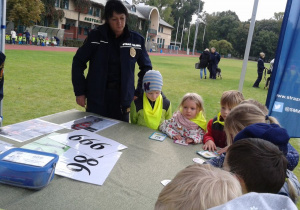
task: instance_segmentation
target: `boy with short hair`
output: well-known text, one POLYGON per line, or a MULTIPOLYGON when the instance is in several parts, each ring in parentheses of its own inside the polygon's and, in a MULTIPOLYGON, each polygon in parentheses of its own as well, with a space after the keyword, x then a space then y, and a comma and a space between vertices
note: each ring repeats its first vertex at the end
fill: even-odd
POLYGON ((229 201, 242 195, 242 190, 238 180, 228 172, 205 164, 194 164, 180 171, 170 183, 165 186, 159 195, 155 205, 155 210, 180 210, 184 209, 189 210, 205 210, 220 205, 229 201))
POLYGON ((230 90, 228 91, 223 92, 220 103, 221 107, 221 109, 217 116, 216 116, 208 122, 207 128, 207 132, 204 136, 203 141, 203 149, 206 150, 213 151, 217 149, 216 147, 225 148, 227 145, 226 135, 224 129, 224 122, 227 116, 231 110, 233 108, 239 104, 244 100, 244 97, 242 93, 238 91, 232 90, 230 90))
POLYGON ((159 126, 164 120, 169 120, 172 116, 172 110, 170 101, 161 93, 163 83, 162 76, 159 71, 153 70, 148 70, 144 76, 143 81, 143 87, 144 93, 139 97, 131 103, 130 113, 130 117, 131 123, 146 126, 152 129, 157 130, 159 126))
POLYGON ((286 158, 283 153, 279 150, 277 146, 265 140, 256 138, 248 138, 237 141, 228 148, 223 166, 225 170, 233 173, 237 176, 241 184, 244 194, 250 192, 268 193, 272 193, 277 194, 285 182, 286 176, 287 164, 288 162, 286 158))

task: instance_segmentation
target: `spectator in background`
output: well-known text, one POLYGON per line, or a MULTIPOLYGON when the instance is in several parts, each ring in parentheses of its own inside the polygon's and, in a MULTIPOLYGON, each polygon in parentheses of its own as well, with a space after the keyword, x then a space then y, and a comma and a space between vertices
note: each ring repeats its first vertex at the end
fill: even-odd
POLYGON ((12 28, 11 33, 12 44, 15 44, 16 39, 17 37, 16 38, 16 33, 14 29, 13 30, 12 28))
POLYGON ((200 77, 202 80, 203 76, 203 72, 204 70, 204 75, 206 80, 206 69, 208 66, 210 59, 210 53, 208 48, 206 48, 200 56, 199 58, 200 62, 200 77))
POLYGON ((210 75, 210 79, 216 79, 216 70, 218 66, 218 64, 220 61, 220 55, 213 46, 211 49, 210 58, 209 65, 210 75))
POLYGON ((253 85, 254 88, 259 88, 259 83, 261 82, 263 74, 265 68, 264 63, 265 53, 261 52, 260 55, 260 56, 257 63, 257 71, 258 75, 257 79, 253 85))
POLYGON ((58 47, 60 43, 60 39, 58 37, 54 36, 55 41, 56 40, 57 45, 58 47))
POLYGON ((26 44, 29 44, 30 42, 30 32, 29 34, 28 30, 25 31, 26 40, 26 44))

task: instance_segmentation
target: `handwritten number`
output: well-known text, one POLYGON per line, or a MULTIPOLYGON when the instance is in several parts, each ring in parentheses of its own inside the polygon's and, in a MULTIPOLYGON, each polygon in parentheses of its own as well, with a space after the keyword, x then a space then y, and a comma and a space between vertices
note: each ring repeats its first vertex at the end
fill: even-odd
POLYGON ((89 174, 89 175, 91 174, 90 170, 86 166, 76 163, 69 163, 67 166, 67 168, 73 171, 78 172, 82 171, 84 168, 89 174), (78 167, 79 168, 69 167, 72 166, 78 167))
POLYGON ((105 148, 103 145, 108 145, 110 144, 102 143, 96 143, 98 144, 94 144, 89 147, 92 149, 93 149, 97 150, 105 148))
POLYGON ((96 141, 100 141, 96 139, 82 139, 84 138, 82 137, 86 135, 74 135, 75 136, 70 136, 69 139, 75 141, 79 141, 80 144, 85 145, 91 145, 90 148, 93 149, 98 150, 103 149, 106 147, 103 145, 111 145, 109 144, 103 143, 99 143, 93 144, 95 140, 96 141))
POLYGON ((79 156, 75 156, 74 159, 77 163, 71 163, 67 164, 67 168, 70 170, 77 172, 79 172, 83 170, 83 169, 87 171, 89 174, 90 176, 91 172, 88 167, 87 167, 83 165, 78 163, 86 163, 91 166, 95 166, 98 165, 98 161, 95 159, 87 159, 85 156, 81 155, 77 155, 79 156), (73 167, 70 166, 75 166, 73 167))
POLYGON ((78 140, 81 140, 83 137, 84 136, 86 135, 73 135, 75 136, 70 136, 69 139, 72 140, 76 140, 74 141, 78 140))

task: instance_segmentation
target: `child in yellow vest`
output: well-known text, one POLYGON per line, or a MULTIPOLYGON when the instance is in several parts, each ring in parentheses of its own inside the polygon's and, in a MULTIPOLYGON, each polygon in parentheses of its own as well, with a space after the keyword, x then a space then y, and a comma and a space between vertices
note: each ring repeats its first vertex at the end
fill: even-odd
POLYGON ((172 110, 170 101, 161 93, 163 83, 162 76, 159 71, 151 70, 144 75, 143 82, 143 88, 144 92, 143 95, 138 98, 131 103, 130 114, 131 123, 146 126, 152 129, 157 130, 159 126, 163 121, 171 118, 172 114, 172 110))
POLYGON ((170 120, 166 120, 160 125, 159 130, 167 134, 171 138, 175 140, 180 140, 180 141, 184 140, 186 144, 195 144, 202 143, 203 137, 205 133, 206 125, 206 120, 204 116, 204 104, 203 100, 201 96, 195 93, 188 93, 184 95, 179 107, 179 111, 175 112, 170 120))

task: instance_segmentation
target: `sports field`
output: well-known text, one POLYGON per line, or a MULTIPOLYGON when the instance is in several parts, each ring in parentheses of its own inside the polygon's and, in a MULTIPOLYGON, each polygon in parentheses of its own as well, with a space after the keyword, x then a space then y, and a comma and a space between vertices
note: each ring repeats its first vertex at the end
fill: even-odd
MULTIPOLYGON (((3 107, 4 125, 12 124, 18 122, 75 108, 80 110, 84 110, 76 105, 71 82, 71 71, 72 59, 75 53, 71 51, 72 52, 20 50, 12 50, 6 50, 7 59, 5 63, 5 81, 3 107)), ((200 80, 199 70, 194 70, 194 64, 198 61, 197 57, 164 56, 154 55, 150 55, 154 70, 159 70, 163 76, 163 91, 172 103, 173 111, 175 111, 183 95, 188 92, 195 92, 201 95, 204 99, 206 116, 208 120, 213 117, 219 112, 220 106, 219 102, 222 92, 226 90, 237 89, 239 83, 242 61, 233 59, 221 59, 219 66, 222 70, 222 79, 213 80, 205 79, 200 80)), ((256 69, 256 62, 249 61, 243 91, 245 98, 252 98, 264 104, 268 91, 263 89, 265 82, 263 79, 259 89, 251 88, 257 76, 256 69)), ((300 152, 299 139, 292 139, 292 143, 300 152)), ((297 167, 294 172, 300 177, 299 167, 297 167)), ((135 72, 138 73, 138 65, 135 72)), ((268 63, 265 67, 269 67, 268 63)))

